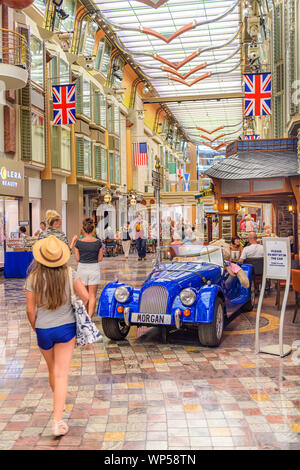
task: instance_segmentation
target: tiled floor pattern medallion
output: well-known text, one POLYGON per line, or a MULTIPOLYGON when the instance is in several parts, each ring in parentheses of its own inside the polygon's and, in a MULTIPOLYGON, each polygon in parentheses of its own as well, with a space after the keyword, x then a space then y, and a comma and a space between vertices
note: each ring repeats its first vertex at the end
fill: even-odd
MULTIPOLYGON (((24 280, 6 280, 0 277, 0 449, 187 449, 300 449, 300 354, 296 352, 282 359, 266 354, 255 355, 254 347, 255 313, 245 313, 235 318, 227 327, 221 347, 212 349, 199 346, 196 334, 178 332, 170 336, 167 344, 162 344, 159 328, 148 329, 138 338, 134 328, 127 341, 113 342, 106 339, 89 350, 76 349, 72 360, 67 404, 64 416, 68 421, 70 432, 60 439, 54 439, 51 434, 52 396, 48 384, 47 369, 37 346, 35 335, 29 327, 25 311, 24 280)), ((101 287, 117 276, 133 285, 140 285, 152 266, 152 258, 139 262, 134 255, 127 264, 122 257, 104 259, 101 287)), ((263 309, 261 338, 265 345, 278 342, 278 312, 274 307, 274 294, 266 298, 263 309)), ((296 324, 291 323, 294 295, 290 294, 285 325, 285 343, 291 344, 300 337, 300 313, 296 324)))

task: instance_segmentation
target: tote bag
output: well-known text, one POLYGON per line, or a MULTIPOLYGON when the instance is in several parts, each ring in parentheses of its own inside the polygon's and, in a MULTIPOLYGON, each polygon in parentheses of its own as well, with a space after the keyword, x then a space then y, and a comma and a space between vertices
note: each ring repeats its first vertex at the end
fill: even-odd
POLYGON ((76 297, 73 286, 72 271, 69 267, 69 281, 71 293, 71 302, 75 316, 76 320, 76 346, 85 346, 93 343, 98 341, 102 341, 102 337, 100 332, 93 321, 90 318, 82 301, 76 297))

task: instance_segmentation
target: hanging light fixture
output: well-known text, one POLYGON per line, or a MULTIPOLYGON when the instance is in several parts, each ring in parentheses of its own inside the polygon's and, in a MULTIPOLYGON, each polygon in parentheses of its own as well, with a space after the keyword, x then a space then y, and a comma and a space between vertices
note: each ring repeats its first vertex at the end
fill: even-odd
POLYGON ((229 207, 227 200, 226 203, 225 201, 223 205, 224 211, 228 211, 229 207))

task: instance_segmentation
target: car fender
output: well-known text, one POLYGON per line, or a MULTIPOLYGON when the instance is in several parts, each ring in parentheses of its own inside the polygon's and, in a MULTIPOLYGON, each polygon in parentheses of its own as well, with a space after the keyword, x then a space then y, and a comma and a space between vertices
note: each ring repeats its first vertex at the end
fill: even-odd
POLYGON ((210 323, 214 320, 215 308, 215 302, 218 295, 223 301, 225 300, 224 295, 220 287, 216 285, 209 285, 211 286, 206 286, 200 289, 197 298, 195 321, 198 323, 210 323))
POLYGON ((131 311, 137 308, 139 297, 140 289, 135 289, 125 283, 118 283, 115 282, 107 284, 103 290, 100 296, 97 311, 97 315, 101 317, 116 318, 123 318, 125 313, 119 313, 116 308, 120 305, 125 307, 129 307, 131 311), (130 290, 130 294, 129 298, 126 303, 122 303, 117 302, 114 295, 116 288, 121 286, 125 286, 130 290))

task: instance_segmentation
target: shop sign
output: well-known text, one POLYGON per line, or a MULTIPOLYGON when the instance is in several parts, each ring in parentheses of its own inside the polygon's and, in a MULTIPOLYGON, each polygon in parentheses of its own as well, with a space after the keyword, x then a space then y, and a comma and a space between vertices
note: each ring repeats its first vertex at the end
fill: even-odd
POLYGON ((11 160, 4 158, 0 158, 0 195, 17 196, 23 196, 24 184, 24 166, 23 162, 11 160))
POLYGON ((285 240, 278 240, 274 238, 265 240, 266 260, 266 277, 270 279, 287 279, 288 273, 288 253, 287 244, 285 240))

